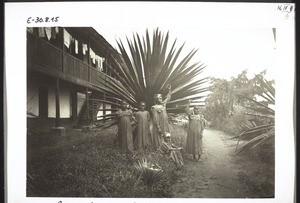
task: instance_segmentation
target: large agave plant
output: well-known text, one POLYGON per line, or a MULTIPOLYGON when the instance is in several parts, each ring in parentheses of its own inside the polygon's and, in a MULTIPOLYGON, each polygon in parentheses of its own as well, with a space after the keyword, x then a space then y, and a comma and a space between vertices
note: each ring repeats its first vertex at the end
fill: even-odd
POLYGON ((256 76, 258 82, 259 92, 261 93, 257 94, 262 98, 262 101, 258 101, 245 96, 239 94, 238 96, 245 98, 249 101, 249 105, 243 107, 247 108, 251 112, 246 114, 253 120, 257 118, 263 122, 257 125, 255 122, 251 122, 251 125, 248 124, 248 129, 243 132, 239 135, 234 138, 239 138, 237 145, 237 153, 239 153, 250 149, 250 150, 267 143, 274 144, 275 132, 275 111, 270 106, 275 104, 275 90, 271 83, 263 78, 260 74, 256 76), (241 146, 239 146, 240 139, 247 142, 241 146))
MULTIPOLYGON (((150 36, 147 29, 145 37, 138 34, 133 35, 132 41, 127 38, 127 48, 120 40, 117 42, 121 54, 114 53, 115 60, 111 62, 112 70, 116 75, 116 79, 108 77, 108 79, 105 83, 106 91, 116 99, 126 99, 132 107, 137 107, 139 101, 145 101, 149 109, 153 105, 153 95, 159 93, 166 94, 165 89, 169 83, 172 87, 172 97, 167 107, 169 112, 178 112, 182 111, 182 105, 186 103, 191 98, 194 102, 198 102, 206 95, 202 95, 208 90, 203 84, 207 82, 207 78, 199 78, 199 75, 203 70, 205 66, 197 62, 191 64, 191 61, 197 50, 192 50, 184 57, 181 56, 183 45, 176 49, 176 40, 172 43, 171 47, 168 47, 169 41, 169 32, 164 36, 158 29, 153 32, 152 40, 150 40, 150 36)), ((112 104, 118 105, 117 102, 112 104)))
POLYGON ((146 185, 151 185, 163 177, 163 171, 161 167, 157 165, 152 163, 152 162, 147 160, 146 158, 143 158, 134 163, 134 166, 138 173, 141 178, 146 185))

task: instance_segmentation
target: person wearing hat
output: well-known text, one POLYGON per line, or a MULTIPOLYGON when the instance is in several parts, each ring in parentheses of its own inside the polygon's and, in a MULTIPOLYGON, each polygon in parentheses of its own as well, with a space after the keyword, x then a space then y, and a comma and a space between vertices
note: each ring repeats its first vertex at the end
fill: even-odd
POLYGON ((202 152, 202 143, 203 131, 204 129, 209 123, 206 121, 201 113, 201 109, 200 106, 195 106, 193 110, 190 110, 189 105, 190 107, 191 100, 189 100, 187 105, 186 108, 186 113, 188 114, 189 120, 189 124, 185 149, 185 152, 189 154, 193 154, 193 158, 196 160, 200 160, 202 152))
POLYGON ((168 132, 166 132, 162 135, 164 135, 164 141, 162 141, 162 143, 159 148, 159 152, 163 155, 169 155, 175 163, 180 170, 183 166, 184 165, 182 156, 180 150, 184 149, 176 146, 171 143, 171 134, 168 132))
POLYGON ((154 148, 158 148, 161 144, 163 139, 163 132, 168 132, 170 131, 169 127, 167 114, 166 109, 166 104, 170 101, 171 95, 171 85, 167 85, 168 93, 166 98, 164 101, 161 94, 155 94, 154 97, 154 104, 151 109, 152 117, 153 128, 152 131, 152 144, 154 148))

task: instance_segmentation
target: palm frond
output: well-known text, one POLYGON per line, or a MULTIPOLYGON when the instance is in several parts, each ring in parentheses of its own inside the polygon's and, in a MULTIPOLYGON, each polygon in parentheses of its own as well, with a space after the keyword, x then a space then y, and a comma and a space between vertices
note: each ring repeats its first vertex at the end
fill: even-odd
POLYGON ((244 95, 236 93, 238 94, 236 95, 243 97, 252 102, 256 104, 256 105, 261 107, 265 109, 266 110, 267 110, 272 113, 276 113, 275 112, 274 110, 270 108, 266 105, 261 102, 259 102, 244 95))
MULTIPOLYGON (((96 101, 110 104, 116 106, 120 106, 119 102, 124 98, 134 108, 138 108, 138 101, 145 101, 149 111, 153 103, 154 94, 161 93, 165 93, 166 87, 169 83, 172 87, 172 94, 171 99, 167 106, 168 112, 174 112, 181 113, 185 110, 182 106, 190 99, 201 103, 208 91, 207 87, 209 82, 208 78, 203 78, 199 77, 206 66, 202 63, 198 62, 192 62, 198 49, 194 49, 182 56, 184 47, 184 43, 177 48, 177 38, 171 43, 169 32, 164 35, 159 29, 155 29, 151 38, 148 29, 144 37, 137 33, 133 34, 132 39, 126 38, 125 43, 117 39, 117 44, 120 53, 117 52, 113 54, 112 59, 106 66, 115 76, 115 78, 102 74, 97 75, 97 81, 99 85, 94 87, 111 96, 110 101, 100 100, 96 101)), ((115 122, 116 113, 97 117, 102 121, 109 120, 113 120, 112 124, 116 123, 115 122)), ((100 127, 107 126, 100 122, 96 125, 100 127)))
POLYGON ((260 134, 256 136, 252 139, 242 146, 235 152, 240 153, 243 151, 247 149, 252 149, 263 144, 263 143, 268 141, 268 139, 272 139, 270 138, 274 137, 274 128, 273 128, 268 131, 264 133, 260 134))
POLYGON ((264 92, 268 93, 268 92, 273 96, 271 97, 275 98, 275 88, 269 83, 271 82, 269 82, 264 78, 262 76, 256 75, 256 77, 260 82, 261 87, 265 88, 268 90, 264 92))
POLYGON ((138 161, 133 163, 134 167, 137 171, 142 180, 144 181, 146 185, 151 185, 163 177, 163 171, 161 167, 156 164, 154 164, 150 161, 143 157, 140 161, 139 159, 138 161))
POLYGON ((133 35, 132 40, 126 39, 127 46, 125 47, 121 40, 117 42, 120 52, 123 59, 116 59, 116 72, 118 72, 120 76, 120 81, 123 87, 117 87, 121 85, 113 81, 106 85, 110 88, 114 95, 118 95, 130 101, 132 106, 137 107, 138 102, 142 100, 146 102, 148 108, 152 107, 154 94, 163 93, 167 84, 171 84, 173 90, 170 104, 175 104, 178 102, 187 101, 187 98, 199 99, 204 97, 194 96, 207 92, 208 89, 204 87, 208 80, 208 78, 199 78, 199 76, 205 67, 203 63, 196 62, 190 63, 198 50, 193 49, 185 56, 181 56, 184 44, 179 47, 179 49, 176 49, 176 39, 171 44, 171 46, 168 50, 169 40, 169 31, 165 36, 159 29, 153 30, 152 42, 148 30, 146 30, 146 35, 142 36, 136 33, 133 35))
MULTIPOLYGON (((274 138, 275 134, 275 111, 267 105, 262 102, 264 101, 257 101, 244 95, 238 94, 237 95, 247 99, 250 105, 244 107, 250 110, 256 112, 254 113, 245 112, 247 115, 253 117, 258 117, 261 119, 269 119, 269 124, 264 124, 250 127, 239 135, 234 137, 239 139, 236 152, 240 153, 246 150, 252 150, 266 143, 274 138), (238 148, 238 144, 241 139, 246 140, 246 144, 238 148)), ((261 90, 260 96, 265 99, 266 102, 270 104, 275 104, 275 90, 273 86, 266 80, 261 76, 255 76, 258 80, 261 90)))

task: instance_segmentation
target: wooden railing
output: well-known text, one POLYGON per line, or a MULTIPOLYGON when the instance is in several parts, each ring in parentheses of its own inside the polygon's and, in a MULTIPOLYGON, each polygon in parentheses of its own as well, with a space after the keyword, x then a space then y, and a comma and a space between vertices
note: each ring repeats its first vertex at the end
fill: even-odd
POLYGON ((68 54, 64 53, 63 55, 64 59, 64 68, 63 72, 66 74, 76 77, 76 78, 91 82, 89 78, 89 69, 92 67, 89 67, 89 65, 72 56, 68 54))
POLYGON ((27 54, 28 52, 27 60, 31 61, 38 64, 42 65, 47 68, 54 69, 60 71, 64 70, 61 68, 63 67, 62 62, 62 56, 63 56, 62 52, 63 51, 58 48, 30 34, 28 34, 27 41, 27 54))
MULTIPOLYGON (((27 35, 27 60, 33 64, 37 64, 47 70, 57 72, 58 75, 61 74, 72 77, 73 78, 72 82, 80 80, 87 82, 100 87, 103 87, 104 81, 102 80, 110 80, 111 77, 100 71, 96 69, 79 59, 65 52, 59 48, 46 41, 39 38, 29 33, 27 35)), ((34 68, 29 66, 28 69, 34 68)))

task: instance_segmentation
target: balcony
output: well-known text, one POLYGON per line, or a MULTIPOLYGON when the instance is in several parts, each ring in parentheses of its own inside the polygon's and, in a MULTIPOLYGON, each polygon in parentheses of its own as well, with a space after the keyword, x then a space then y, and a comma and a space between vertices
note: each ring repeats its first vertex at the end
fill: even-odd
POLYGON ((65 52, 61 49, 29 33, 27 35, 27 67, 28 71, 32 71, 39 72, 46 75, 59 78, 81 86, 88 87, 92 89, 101 90, 108 90, 109 86, 107 82, 109 80, 115 80, 115 79, 96 69, 85 62, 65 52))

